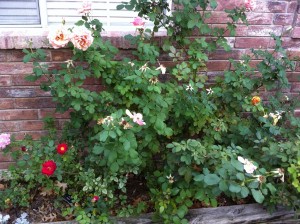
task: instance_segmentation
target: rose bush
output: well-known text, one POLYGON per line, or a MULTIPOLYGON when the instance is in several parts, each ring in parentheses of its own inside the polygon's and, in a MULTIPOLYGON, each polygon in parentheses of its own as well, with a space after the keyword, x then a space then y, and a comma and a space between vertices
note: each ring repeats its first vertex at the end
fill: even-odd
POLYGON ((299 160, 300 130, 299 118, 294 116, 294 110, 298 105, 299 99, 284 95, 284 90, 290 86, 285 71, 295 69, 295 62, 288 58, 279 37, 273 36, 276 43, 274 51, 252 50, 252 56, 245 55, 240 62, 229 59, 233 67, 212 83, 208 83, 208 78, 204 73, 209 53, 221 48, 229 51, 230 47, 224 37, 225 32, 235 33, 235 23, 241 20, 246 22, 245 8, 228 10, 228 17, 233 21, 227 24, 227 29, 212 27, 204 22, 211 14, 205 9, 218 7, 216 0, 206 1, 174 0, 174 10, 171 15, 165 13, 170 9, 165 1, 138 1, 132 0, 117 7, 137 10, 140 16, 132 23, 139 32, 126 36, 135 48, 132 54, 134 59, 126 58, 121 61, 114 60, 119 50, 101 38, 102 24, 89 16, 89 8, 76 24, 77 28, 63 29, 71 31, 69 36, 60 31, 49 35, 49 42, 54 48, 67 46, 73 50, 73 56, 58 69, 50 69, 44 61, 46 56, 42 49, 24 49, 24 62, 33 61, 33 74, 28 76, 27 80, 35 81, 45 76, 41 89, 51 92, 59 112, 70 111, 71 117, 60 134, 49 119, 46 125, 50 133, 39 141, 26 140, 20 144, 28 150, 7 151, 18 161, 10 170, 12 177, 6 190, 0 194, 0 209, 12 206, 29 206, 31 190, 41 187, 53 190, 59 198, 67 193, 72 198, 70 207, 64 209, 63 215, 73 215, 79 223, 108 223, 110 215, 127 216, 154 209, 156 219, 162 219, 164 223, 188 223, 184 216, 194 203, 198 202, 217 207, 220 195, 236 200, 250 198, 273 209, 279 204, 296 208, 299 204, 295 170, 299 160), (100 79, 105 89, 99 92, 86 89, 83 82, 88 78, 100 79), (140 198, 132 203, 129 193, 143 186, 146 199, 140 198), (159 46, 154 36, 160 28, 166 28, 167 35, 159 46), (174 62, 173 66, 167 67, 160 62, 161 53, 167 54, 174 62), (152 29, 145 29, 143 19, 151 20, 154 25, 152 29), (249 65, 252 59, 262 59, 255 68, 249 65), (201 35, 192 39, 188 38, 196 31, 201 35), (268 96, 261 94, 263 89, 269 91, 268 96), (203 9, 203 14, 196 11, 197 7, 203 9))

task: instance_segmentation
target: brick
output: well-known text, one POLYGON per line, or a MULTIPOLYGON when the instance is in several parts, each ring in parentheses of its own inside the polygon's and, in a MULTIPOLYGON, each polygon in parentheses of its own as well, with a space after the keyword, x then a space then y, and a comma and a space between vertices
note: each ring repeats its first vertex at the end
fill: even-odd
POLYGON ((19 122, 17 121, 0 121, 1 132, 13 132, 21 130, 19 128, 19 122))
POLYGON ((8 54, 7 55, 7 62, 23 62, 23 58, 25 54, 26 53, 24 53, 20 50, 7 50, 8 54))
POLYGON ((300 41, 298 39, 288 38, 282 38, 282 46, 285 48, 293 48, 291 49, 299 48, 300 46, 300 41))
POLYGON ((15 136, 16 140, 23 140, 26 135, 32 136, 33 141, 34 140, 38 140, 43 136, 45 136, 49 133, 46 131, 22 131, 15 133, 15 136))
POLYGON ((270 33, 272 33, 278 36, 282 34, 282 26, 270 26, 256 25, 254 26, 249 26, 248 29, 248 36, 270 36, 270 33))
POLYGON ((269 13, 254 13, 250 12, 252 13, 247 13, 247 19, 249 24, 252 25, 268 25, 272 24, 273 20, 273 14, 269 13))
POLYGON ((262 37, 258 38, 250 37, 238 37, 236 38, 235 47, 238 48, 268 48, 269 42, 270 42, 270 38, 268 37, 262 37))
POLYGON ((46 91, 42 90, 38 87, 35 88, 36 97, 51 97, 51 92, 50 91, 46 91))
POLYGON ((214 52, 213 52, 208 55, 210 60, 228 60, 229 58, 236 59, 240 58, 243 52, 242 50, 238 50, 232 49, 234 50, 227 52, 229 51, 222 50, 218 50, 214 52))
POLYGON ((41 78, 34 82, 28 81, 25 80, 26 76, 28 76, 28 74, 19 74, 15 75, 11 75, 12 83, 15 86, 40 86, 41 83, 46 81, 47 79, 44 77, 41 78))
POLYGON ((15 108, 14 107, 14 104, 15 100, 13 99, 9 99, 11 98, 6 99, 0 98, 0 110, 11 109, 15 108))
POLYGON ((207 64, 207 70, 210 71, 221 71, 228 70, 230 65, 229 61, 223 61, 220 60, 216 61, 208 61, 207 64))
POLYGON ((289 91, 293 92, 298 93, 300 92, 300 83, 294 82, 292 83, 291 84, 291 90, 289 91))
POLYGON ((292 1, 288 3, 287 9, 287 13, 295 13, 297 8, 297 1, 292 1))
POLYGON ((38 118, 38 111, 36 110, 31 109, 27 110, 0 110, 0 121, 17 120, 34 120, 38 118))
POLYGON ((28 74, 32 73, 32 65, 31 63, 25 64, 21 62, 7 63, 0 62, 0 75, 5 75, 22 74, 28 74))
POLYGON ((73 52, 72 51, 67 49, 62 49, 64 50, 58 49, 60 50, 52 50, 51 53, 51 57, 53 61, 65 61, 71 59, 73 55, 73 52))
POLYGON ((0 75, 0 86, 10 86, 11 84, 11 77, 7 75, 0 75))
POLYGON ((287 50, 287 55, 291 58, 295 57, 299 57, 300 59, 300 49, 295 49, 291 50, 287 50))
POLYGON ((48 109, 44 108, 46 109, 39 109, 39 111, 38 115, 39 119, 42 119, 49 116, 54 117, 58 119, 68 119, 70 118, 70 114, 71 110, 69 111, 65 111, 67 112, 61 113, 55 112, 55 111, 54 107, 53 109, 46 108, 48 109))
POLYGON ((282 13, 286 12, 287 4, 287 2, 277 1, 269 1, 268 0, 267 5, 269 12, 276 13, 282 13))
POLYGON ((273 21, 273 24, 276 25, 292 25, 293 20, 294 16, 294 14, 275 14, 273 21))
MULTIPOLYGON (((237 25, 236 29, 236 33, 235 36, 247 36, 248 28, 248 26, 244 25, 237 25)), ((212 28, 224 28, 222 29, 226 30, 227 25, 223 24, 212 24, 212 28)), ((225 36, 230 36, 230 35, 229 31, 225 31, 224 37, 225 36)))
POLYGON ((294 27, 291 33, 291 37, 294 38, 300 38, 300 27, 294 27))
POLYGON ((20 121, 19 124, 20 130, 25 131, 31 131, 44 130, 44 123, 43 121, 33 120, 31 121, 20 121))
POLYGON ((287 72, 287 77, 290 82, 300 82, 300 72, 287 72))
POLYGON ((227 13, 218 11, 214 11, 213 13, 212 11, 211 17, 205 20, 206 23, 219 24, 226 24, 227 22, 231 22, 231 19, 227 17, 227 13))
POLYGON ((85 85, 100 85, 101 83, 101 79, 100 78, 96 79, 98 78, 94 78, 88 77, 84 82, 85 85))
POLYGON ((52 101, 52 98, 16 98, 15 101, 15 108, 23 108, 27 109, 40 108, 55 108, 56 104, 52 101))
POLYGON ((6 62, 7 60, 7 54, 8 54, 7 50, 1 50, 0 48, 0 62, 6 62))
POLYGON ((14 162, 1 162, 0 165, 0 170, 3 169, 8 169, 9 166, 14 164, 14 162))
POLYGON ((0 163, 12 161, 12 158, 8 155, 6 155, 2 152, 0 152, 0 163))
POLYGON ((237 5, 236 1, 224 1, 220 0, 222 1, 218 1, 218 5, 216 9, 214 10, 218 11, 222 11, 226 9, 234 9, 237 5))
POLYGON ((9 98, 14 97, 18 98, 19 97, 35 97, 35 93, 34 89, 30 88, 0 88, 0 97, 5 98, 9 98))
POLYGON ((97 92, 101 92, 101 91, 105 90, 105 87, 102 85, 85 85, 82 87, 91 91, 97 92))

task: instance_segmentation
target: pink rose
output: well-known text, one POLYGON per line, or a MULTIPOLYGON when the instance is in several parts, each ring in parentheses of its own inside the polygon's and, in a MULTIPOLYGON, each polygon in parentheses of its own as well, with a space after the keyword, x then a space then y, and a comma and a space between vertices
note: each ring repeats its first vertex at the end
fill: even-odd
POLYGON ((141 17, 136 17, 133 22, 132 22, 135 27, 138 28, 143 28, 145 23, 141 17))
POLYGON ((90 13, 91 9, 91 2, 85 1, 84 1, 80 9, 78 9, 78 13, 82 15, 85 15, 90 13))
POLYGON ((61 48, 66 46, 70 40, 70 32, 63 27, 61 27, 55 30, 51 30, 48 35, 48 39, 51 45, 56 49, 61 48))
POLYGON ((91 31, 90 31, 86 29, 76 29, 78 30, 74 30, 74 32, 72 36, 71 41, 75 47, 81 50, 85 51, 90 47, 93 42, 93 37, 91 31))
POLYGON ((0 134, 0 149, 3 149, 10 144, 10 134, 5 133, 1 133, 3 134, 0 134))
POLYGON ((255 3, 256 0, 245 0, 245 7, 247 11, 251 11, 255 8, 256 4, 256 1, 255 3))

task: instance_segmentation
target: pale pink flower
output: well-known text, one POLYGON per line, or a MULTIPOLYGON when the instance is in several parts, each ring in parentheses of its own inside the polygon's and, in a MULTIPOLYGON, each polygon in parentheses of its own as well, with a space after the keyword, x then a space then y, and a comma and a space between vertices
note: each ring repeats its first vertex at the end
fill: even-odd
POLYGON ((136 112, 131 113, 127 108, 125 112, 126 112, 126 113, 133 121, 134 122, 141 126, 146 125, 146 124, 143 120, 143 115, 140 113, 134 113, 136 112))
POLYGON ((133 19, 135 20, 132 22, 135 27, 138 28, 143 28, 145 23, 141 17, 137 17, 133 19))
POLYGON ((255 8, 256 4, 256 0, 245 0, 245 7, 247 11, 251 11, 255 8))
POLYGON ((71 41, 75 47, 81 50, 86 51, 92 44, 94 39, 92 35, 91 31, 87 30, 89 29, 81 28, 83 29, 78 29, 74 30, 74 33, 72 34, 71 41))
POLYGON ((247 173, 252 174, 257 168, 257 166, 256 166, 250 161, 249 160, 242 157, 238 156, 238 160, 243 164, 244 164, 244 169, 247 173))
POLYGON ((92 6, 91 2, 87 1, 83 1, 82 5, 80 9, 78 9, 78 13, 82 15, 86 15, 90 13, 91 9, 91 4, 92 6))
POLYGON ((154 70, 161 70, 161 73, 164 74, 166 73, 166 67, 164 65, 160 64, 160 66, 154 70))
POLYGON ((0 149, 3 149, 10 144, 10 134, 4 133, 2 134, 0 134, 0 149))
POLYGON ((253 175, 253 177, 255 177, 258 182, 262 184, 263 183, 266 181, 266 177, 261 175, 253 175))
POLYGON ((283 183, 284 181, 284 177, 285 173, 284 175, 284 169, 282 168, 278 168, 273 171, 270 171, 275 174, 276 177, 280 177, 280 179, 283 183))
POLYGON ((52 47, 56 49, 61 48, 66 46, 70 40, 70 32, 66 29, 64 27, 60 27, 55 30, 51 30, 49 33, 47 39, 48 37, 49 42, 52 46, 52 47))

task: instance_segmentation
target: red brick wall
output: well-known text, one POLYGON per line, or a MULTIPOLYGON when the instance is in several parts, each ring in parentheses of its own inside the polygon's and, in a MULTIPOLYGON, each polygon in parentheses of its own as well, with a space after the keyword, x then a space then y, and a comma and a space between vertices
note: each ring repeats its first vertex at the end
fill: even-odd
MULTIPOLYGON (((36 47, 44 47, 47 52, 47 63, 56 63, 70 59, 70 53, 67 49, 59 50, 50 49, 44 41, 46 40, 44 31, 35 31, 21 30, 12 32, 0 29, 0 133, 7 132, 15 134, 17 139, 22 139, 25 133, 37 138, 43 134, 43 127, 42 118, 49 114, 54 114, 58 121, 58 126, 61 126, 64 120, 68 118, 68 114, 60 114, 54 113, 54 105, 51 100, 49 93, 42 92, 39 88, 39 83, 32 83, 24 80, 24 76, 31 72, 31 64, 23 64, 22 59, 23 55, 22 48, 27 47, 28 40, 32 39, 36 47)), ((242 54, 250 53, 249 48, 255 48, 272 49, 274 43, 270 37, 270 32, 283 36, 283 45, 292 56, 300 56, 300 18, 297 11, 297 0, 256 0, 256 5, 253 11, 248 13, 249 26, 239 24, 236 37, 227 37, 233 49, 232 53, 220 50, 209 55, 210 60, 207 65, 208 69, 207 74, 212 78, 231 66, 227 58, 239 59, 242 54)), ((244 0, 218 0, 219 6, 213 13, 212 17, 208 21, 211 25, 220 27, 225 26, 227 20, 223 9, 229 9, 243 4, 244 0)), ((289 94, 300 92, 300 69, 287 75, 292 83, 291 88, 288 90, 289 94)), ((128 45, 123 38, 111 32, 112 37, 110 37, 112 43, 121 49, 121 54, 118 58, 128 54, 128 45)), ((6 167, 10 163, 9 159, 0 154, 0 169, 6 167)), ((161 63, 168 65, 168 57, 163 56, 161 63)), ((95 87, 94 82, 88 82, 92 89, 95 87)))

